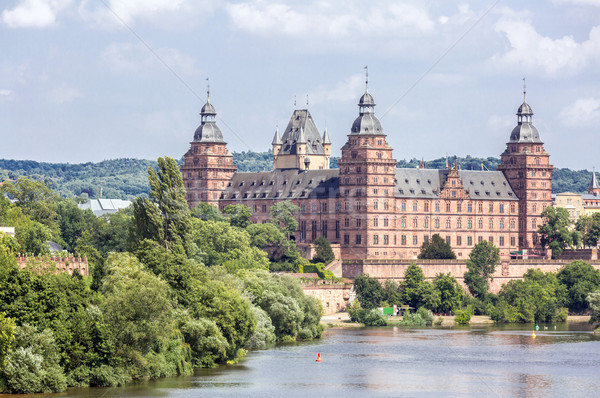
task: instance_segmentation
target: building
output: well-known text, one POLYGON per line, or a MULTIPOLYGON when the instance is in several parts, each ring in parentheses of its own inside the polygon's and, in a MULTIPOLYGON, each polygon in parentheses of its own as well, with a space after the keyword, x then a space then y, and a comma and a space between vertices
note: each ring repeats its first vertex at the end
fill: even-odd
POLYGON ((95 216, 99 217, 108 214, 115 214, 118 210, 128 208, 132 202, 127 200, 117 199, 104 199, 91 199, 87 202, 77 205, 81 210, 89 209, 93 212, 95 216))
POLYGON ((517 126, 513 129, 497 171, 481 171, 461 170, 452 164, 442 171, 420 168, 399 168, 380 122, 375 114, 375 101, 367 86, 358 104, 358 116, 353 123, 336 170, 328 168, 332 145, 326 130, 321 136, 308 109, 295 110, 282 137, 277 130, 273 142, 273 171, 246 173, 237 172, 220 130, 215 123, 216 111, 208 99, 201 112, 201 121, 181 168, 189 205, 194 206, 201 202, 208 202, 222 208, 230 204, 244 204, 252 209, 254 222, 268 222, 270 205, 288 199, 300 208, 297 217, 299 225, 294 237, 298 245, 309 244, 319 236, 325 236, 331 243, 339 245, 342 259, 415 259, 423 243, 437 233, 448 242, 459 258, 466 258, 474 245, 483 240, 491 241, 506 255, 513 251, 543 254, 537 233, 542 211, 551 204, 551 166, 538 131, 532 124, 532 109, 524 99, 517 112, 517 126))
POLYGON ((569 214, 569 220, 571 227, 574 227, 576 222, 584 213, 584 202, 581 194, 570 192, 563 192, 555 195, 554 206, 566 209, 569 214))

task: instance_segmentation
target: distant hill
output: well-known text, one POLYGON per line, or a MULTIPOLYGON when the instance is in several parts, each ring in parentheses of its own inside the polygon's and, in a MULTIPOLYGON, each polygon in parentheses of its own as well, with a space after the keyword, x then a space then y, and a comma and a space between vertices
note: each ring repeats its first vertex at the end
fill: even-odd
MULTIPOLYGON (((98 198, 102 188, 102 196, 130 200, 141 195, 147 195, 149 191, 147 176, 148 167, 157 167, 157 161, 125 158, 92 163, 75 164, 9 160, 0 159, 0 181, 17 178, 21 176, 44 181, 63 197, 81 196, 85 197, 98 198)), ((592 173, 587 170, 572 170, 565 168, 556 168, 553 173, 552 189, 554 193, 571 191, 581 193, 586 192, 592 173)), ((272 152, 250 152, 233 152, 233 161, 241 172, 252 172, 273 170, 272 152)), ((482 158, 467 156, 463 158, 450 158, 449 162, 455 162, 462 170, 495 170, 500 160, 494 157, 482 158)), ((428 169, 443 169, 447 161, 445 157, 425 162, 428 169)), ((421 161, 415 158, 414 159, 398 161, 398 167, 415 168, 421 161)), ((337 168, 337 158, 332 156, 331 167, 337 168)))

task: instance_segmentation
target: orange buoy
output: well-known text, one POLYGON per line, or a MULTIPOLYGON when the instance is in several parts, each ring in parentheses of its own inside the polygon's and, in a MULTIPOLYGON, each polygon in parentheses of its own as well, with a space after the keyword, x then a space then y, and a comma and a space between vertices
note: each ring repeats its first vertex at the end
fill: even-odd
POLYGON ((318 353, 317 356, 316 362, 320 362, 322 361, 320 353, 318 353))

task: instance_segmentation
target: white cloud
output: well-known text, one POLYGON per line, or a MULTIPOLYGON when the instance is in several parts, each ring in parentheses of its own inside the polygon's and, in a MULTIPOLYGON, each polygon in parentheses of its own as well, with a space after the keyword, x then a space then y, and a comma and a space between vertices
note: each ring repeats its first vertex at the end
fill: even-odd
POLYGON ((4 24, 11 28, 42 28, 54 26, 56 23, 56 15, 70 4, 72 0, 22 0, 12 9, 5 9, 2 13, 1 17, 4 24))
POLYGON ((600 7, 600 0, 553 0, 554 3, 561 4, 584 5, 586 5, 600 7))
POLYGON ((362 3, 348 2, 332 3, 325 1, 293 2, 269 2, 262 0, 252 0, 244 2, 226 5, 233 28, 252 33, 265 35, 278 34, 295 37, 316 37, 337 38, 365 34, 384 34, 403 32, 413 35, 417 32, 429 31, 434 28, 435 23, 430 17, 426 9, 409 3, 381 3, 383 6, 375 6, 370 3, 365 7, 361 8, 362 3))
POLYGON ((63 85, 56 87, 51 90, 47 93, 47 97, 53 102, 60 105, 66 103, 70 102, 78 98, 82 98, 83 96, 81 92, 77 89, 63 85))
POLYGON ((591 64, 600 63, 600 25, 592 28, 589 35, 589 39, 579 43, 571 35, 555 39, 538 34, 531 22, 513 15, 501 17, 495 26, 496 31, 505 35, 510 45, 510 49, 503 54, 496 54, 491 60, 503 67, 513 67, 520 70, 537 72, 541 71, 550 77, 555 77, 565 73, 572 74, 580 71, 591 64))
POLYGON ((356 101, 357 94, 364 90, 364 86, 365 76, 361 74, 354 74, 342 81, 337 83, 334 87, 320 86, 310 93, 309 96, 310 103, 315 104, 319 104, 329 102, 356 101))
POLYGON ((600 121, 600 98, 587 97, 589 98, 581 98, 577 100, 572 104, 562 109, 559 113, 559 118, 563 125, 571 127, 595 127, 600 121))
POLYGON ((13 94, 13 90, 5 89, 0 89, 0 96, 5 97, 11 96, 13 94))
POLYGON ((112 43, 101 53, 101 58, 114 72, 123 73, 141 72, 150 69, 154 70, 158 67, 162 68, 166 67, 161 62, 161 60, 176 72, 187 74, 194 74, 198 72, 195 66, 195 59, 172 48, 162 48, 154 50, 160 60, 147 48, 143 44, 120 43, 112 43))

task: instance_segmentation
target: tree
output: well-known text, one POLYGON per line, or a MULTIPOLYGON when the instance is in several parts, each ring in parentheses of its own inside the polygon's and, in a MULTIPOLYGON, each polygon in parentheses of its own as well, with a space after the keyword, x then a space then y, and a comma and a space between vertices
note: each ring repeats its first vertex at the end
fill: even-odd
POLYGON ((315 247, 315 254, 313 257, 312 261, 316 263, 323 263, 326 265, 335 259, 335 256, 332 249, 330 244, 326 238, 322 236, 316 239, 313 243, 315 247))
POLYGON ((145 238, 156 240, 167 248, 179 244, 183 246, 188 254, 192 254, 193 250, 190 239, 191 231, 190 211, 186 199, 186 192, 181 173, 174 159, 167 157, 159 157, 158 162, 158 170, 148 168, 148 177, 150 185, 150 199, 138 198, 134 203, 134 213, 137 236, 139 242, 145 238))
POLYGON ((589 293, 586 298, 589 304, 591 310, 591 314, 590 323, 596 323, 600 322, 600 290, 593 292, 589 293))
POLYGON ((583 215, 577 220, 576 225, 576 230, 580 232, 582 236, 582 242, 584 246, 592 248, 596 247, 600 238, 600 213, 595 213, 592 215, 583 215))
POLYGON ((557 276, 560 283, 566 287, 566 304, 571 312, 580 312, 585 310, 589 307, 587 299, 588 294, 600 288, 600 272, 584 261, 578 260, 565 265, 558 273, 557 276))
POLYGON ((570 224, 568 211, 566 209, 557 207, 549 206, 541 214, 544 219, 544 223, 539 228, 538 232, 540 236, 540 243, 544 249, 547 245, 552 251, 552 258, 559 258, 566 247, 573 245, 573 235, 569 229, 570 224))
POLYGON ((217 207, 208 203, 201 202, 191 210, 191 215, 196 218, 206 221, 208 220, 213 221, 224 221, 224 217, 219 211, 217 207))
POLYGON ((456 255, 452 250, 450 245, 438 234, 434 234, 430 240, 424 241, 421 247, 421 250, 418 256, 419 259, 456 259, 456 255))
POLYGON ((277 226, 285 233, 288 240, 298 227, 298 221, 295 219, 294 214, 299 211, 299 207, 295 205, 289 201, 284 201, 276 204, 270 207, 270 222, 277 226))
POLYGON ((461 307, 464 294, 462 287, 458 283, 456 279, 450 273, 446 274, 439 273, 436 276, 433 283, 434 289, 439 293, 440 301, 439 306, 434 309, 435 312, 446 313, 453 312, 461 307))
POLYGON ((14 339, 15 323, 13 319, 5 317, 4 313, 0 311, 0 373, 5 365, 9 350, 14 339))
POLYGON ((489 281, 491 280, 500 259, 499 254, 499 249, 490 242, 483 241, 474 246, 467 261, 467 267, 468 271, 464 274, 465 283, 468 287, 470 292, 474 297, 483 298, 487 293, 489 289, 489 281))
POLYGON ((58 231, 56 222, 57 216, 57 207, 58 195, 49 188, 44 182, 33 180, 26 178, 20 178, 15 182, 7 182, 0 187, 0 191, 8 194, 15 199, 15 204, 22 209, 23 213, 31 217, 31 219, 47 226, 54 232, 58 231))
POLYGON ((227 206, 223 209, 223 213, 229 218, 230 225, 242 228, 247 228, 251 223, 252 210, 248 206, 241 204, 232 204, 227 206))
POLYGON ((384 289, 377 279, 373 278, 366 274, 361 274, 354 279, 354 288, 356 293, 356 297, 361 306, 362 309, 368 310, 379 307, 381 301, 383 301, 385 297, 384 289))
POLYGON ((435 290, 433 285, 426 280, 422 269, 417 265, 413 263, 406 270, 404 276, 404 280, 400 285, 400 295, 402 302, 416 309, 424 307, 430 310, 436 308, 440 305, 440 298, 439 293, 435 290))
POLYGON ((71 199, 63 199, 58 202, 57 209, 58 218, 57 219, 62 239, 65 244, 65 249, 68 251, 73 251, 77 245, 77 240, 85 230, 93 230, 97 228, 100 222, 90 209, 83 210, 79 209, 75 201, 71 199))

